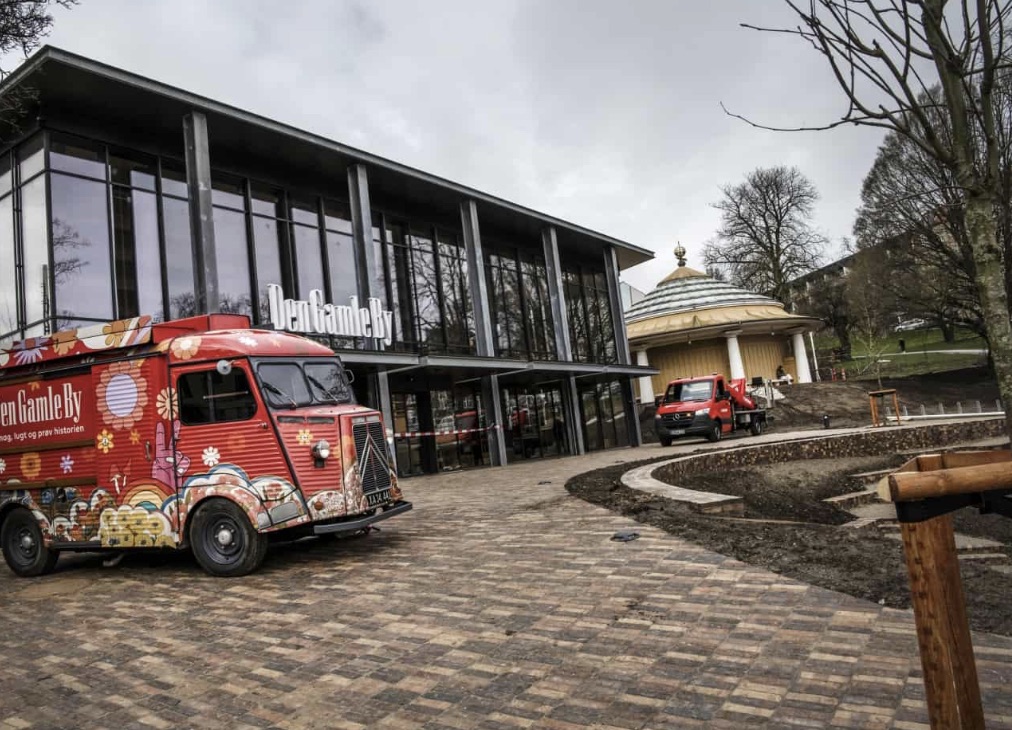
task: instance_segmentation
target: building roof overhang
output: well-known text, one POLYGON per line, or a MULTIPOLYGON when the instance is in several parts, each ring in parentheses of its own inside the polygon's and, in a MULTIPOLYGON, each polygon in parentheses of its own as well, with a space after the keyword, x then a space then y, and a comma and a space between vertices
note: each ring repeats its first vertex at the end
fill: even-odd
POLYGON ((733 335, 783 335, 819 331, 825 323, 817 318, 786 314, 780 306, 759 305, 723 307, 665 315, 627 324, 627 334, 631 349, 642 349, 669 344, 684 343, 733 335))
MULTIPOLYGON (((356 164, 367 164, 371 190, 377 198, 387 196, 421 206, 437 206, 443 210, 455 210, 462 200, 476 200, 482 225, 528 234, 538 240, 545 225, 555 226, 560 249, 581 256, 599 257, 604 246, 614 246, 620 270, 654 258, 650 250, 422 171, 331 140, 324 137, 52 46, 43 46, 0 84, 0 97, 21 84, 36 89, 38 114, 60 113, 100 129, 115 126, 144 127, 143 133, 155 137, 173 136, 182 150, 182 117, 195 110, 207 115, 212 159, 255 160, 264 164, 283 165, 290 170, 332 179, 356 164)), ((9 117, 0 121, 18 121, 9 117)))

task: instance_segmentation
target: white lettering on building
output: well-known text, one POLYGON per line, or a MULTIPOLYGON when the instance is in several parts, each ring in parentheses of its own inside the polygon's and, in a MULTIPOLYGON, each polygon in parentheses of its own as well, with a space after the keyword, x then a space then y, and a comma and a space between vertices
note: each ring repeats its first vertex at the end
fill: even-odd
POLYGON ((281 285, 268 284, 268 299, 271 322, 274 328, 298 333, 381 339, 387 347, 393 342, 392 311, 383 309, 381 299, 369 298, 367 307, 360 307, 358 296, 349 296, 349 305, 337 305, 326 302, 322 291, 318 289, 311 290, 308 300, 285 299, 281 285))

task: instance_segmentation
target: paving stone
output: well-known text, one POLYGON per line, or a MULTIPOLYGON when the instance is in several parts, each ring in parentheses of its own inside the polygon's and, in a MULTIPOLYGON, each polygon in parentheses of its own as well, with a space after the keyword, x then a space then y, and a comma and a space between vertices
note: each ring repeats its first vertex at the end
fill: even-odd
MULTIPOLYGON (((260 573, 226 582, 205 576, 187 555, 131 556, 108 570, 93 556, 62 557, 56 574, 24 581, 0 569, 0 601, 5 623, 0 655, 0 728, 72 727, 359 728, 420 729, 612 728, 869 727, 924 728, 927 722, 912 615, 789 580, 717 554, 571 497, 562 488, 568 477, 600 466, 700 448, 694 443, 663 450, 656 446, 408 480, 402 485, 417 509, 364 539, 273 546, 260 573), (627 544, 610 541, 615 531, 633 527, 642 537, 627 544)), ((1012 728, 1012 639, 977 633, 974 638, 989 728, 1012 728)))

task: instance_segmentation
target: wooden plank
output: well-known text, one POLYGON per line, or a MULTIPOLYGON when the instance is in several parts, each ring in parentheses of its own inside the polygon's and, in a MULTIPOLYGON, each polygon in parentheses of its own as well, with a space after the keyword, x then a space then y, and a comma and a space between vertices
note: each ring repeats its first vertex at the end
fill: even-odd
POLYGON ((984 730, 984 722, 977 673, 965 608, 965 604, 953 532, 951 516, 946 515, 915 523, 901 523, 901 532, 908 571, 926 692, 926 699, 931 727, 955 730, 984 730))
POLYGON ((879 499, 883 501, 893 501, 889 478, 895 473, 915 472, 919 471, 918 460, 921 457, 913 457, 906 462, 894 471, 887 475, 877 482, 876 489, 879 499))
POLYGON ((1008 449, 992 449, 988 450, 952 452, 943 455, 944 468, 956 468, 995 463, 1006 463, 1012 460, 1012 452, 1008 449))
POLYGON ((1007 463, 994 463, 923 472, 896 473, 888 477, 889 489, 891 501, 910 501, 957 494, 975 493, 998 489, 1012 489, 1012 472, 1007 463))

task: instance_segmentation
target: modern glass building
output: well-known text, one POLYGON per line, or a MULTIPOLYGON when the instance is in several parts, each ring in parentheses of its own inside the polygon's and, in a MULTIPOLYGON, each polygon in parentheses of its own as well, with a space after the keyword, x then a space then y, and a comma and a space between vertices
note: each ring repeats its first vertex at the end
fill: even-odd
POLYGON ((5 140, 0 162, 0 343, 47 334, 70 325, 150 314, 160 321, 212 310, 248 314, 256 327, 288 329, 326 340, 354 374, 359 400, 384 412, 403 476, 640 443, 630 379, 654 371, 632 365, 623 325, 618 272, 652 257, 650 251, 262 117, 51 47, 44 47, 0 85, 0 122, 5 140))

